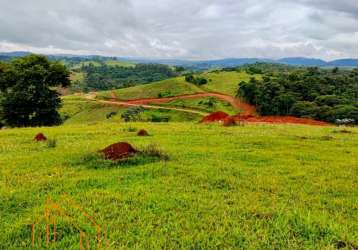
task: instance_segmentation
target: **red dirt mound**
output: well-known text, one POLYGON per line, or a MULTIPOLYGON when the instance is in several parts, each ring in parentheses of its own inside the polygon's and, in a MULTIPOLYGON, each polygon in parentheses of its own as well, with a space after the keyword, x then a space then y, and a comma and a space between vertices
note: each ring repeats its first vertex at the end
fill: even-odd
POLYGON ((215 112, 208 115, 204 117, 201 121, 203 123, 208 123, 213 122, 224 121, 225 117, 226 118, 230 116, 228 114, 224 112, 218 111, 219 112, 215 112))
POLYGON ((137 152, 129 143, 124 142, 120 142, 111 145, 100 151, 99 152, 104 154, 105 159, 110 160, 116 161, 121 159, 129 157, 133 155, 137 152))
POLYGON ((223 126, 229 127, 230 126, 235 126, 237 125, 235 117, 231 116, 229 116, 225 118, 223 122, 223 126))
POLYGON ((47 139, 47 137, 42 133, 38 133, 34 138, 35 141, 46 141, 47 139))
POLYGON ((149 136, 149 134, 146 130, 142 129, 139 131, 138 131, 137 135, 140 136, 149 136))

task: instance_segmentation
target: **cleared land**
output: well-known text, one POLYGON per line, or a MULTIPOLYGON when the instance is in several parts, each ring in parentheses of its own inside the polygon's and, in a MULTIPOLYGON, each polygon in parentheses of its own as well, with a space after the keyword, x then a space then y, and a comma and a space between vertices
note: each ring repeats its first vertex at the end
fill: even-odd
MULTIPOLYGON (((94 101, 96 100, 87 99, 82 96, 67 96, 63 98, 64 104, 60 111, 63 118, 65 118, 65 124, 72 124, 76 123, 89 124, 95 124, 108 121, 117 122, 123 122, 121 116, 130 106, 116 102, 102 100, 94 101)), ((143 121, 151 121, 153 117, 164 118, 168 118, 169 121, 174 122, 199 121, 204 113, 199 110, 191 109, 184 111, 161 108, 157 105, 152 108, 146 108, 140 116, 143 121)))
MULTIPOLYGON (((212 248, 279 249, 331 249, 342 243, 357 246, 358 218, 357 212, 358 129, 280 125, 251 125, 227 128, 216 125, 204 125, 188 123, 166 123, 162 124, 102 122, 98 125, 86 126, 81 123, 51 128, 32 128, 0 130, 0 249, 27 249, 31 241, 31 225, 36 217, 43 214, 45 201, 50 198, 67 208, 62 196, 64 192, 84 208, 107 230, 107 242, 111 249, 126 248, 148 249, 173 248, 212 248), (138 149, 155 141, 169 157, 168 161, 139 160, 119 165, 101 159, 96 156, 97 150, 119 141, 128 141, 138 149), (57 139, 57 146, 34 142, 33 138, 38 132, 42 132, 51 139, 57 139), (147 137, 137 137, 135 129, 145 128, 153 136, 147 137)), ((69 224, 60 224, 57 231, 65 232, 54 245, 57 249, 79 248, 79 237, 69 224)), ((76 217, 78 223, 85 225, 83 217, 76 217)))

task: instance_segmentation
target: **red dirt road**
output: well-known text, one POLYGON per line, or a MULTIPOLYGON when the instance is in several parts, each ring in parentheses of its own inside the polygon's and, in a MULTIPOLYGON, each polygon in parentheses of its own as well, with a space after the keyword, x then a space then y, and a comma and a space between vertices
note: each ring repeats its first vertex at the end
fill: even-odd
MULTIPOLYGON (((221 100, 225 101, 229 103, 242 115, 249 116, 247 115, 256 116, 256 111, 254 106, 248 104, 241 101, 240 100, 228 95, 212 92, 208 92, 206 93, 201 93, 185 95, 176 96, 172 97, 156 98, 149 98, 133 100, 130 100, 122 101, 128 103, 126 104, 143 105, 153 103, 157 103, 157 104, 169 102, 174 100, 183 99, 195 99, 205 97, 214 97, 221 100)), ((112 92, 111 96, 112 100, 117 99, 115 93, 112 92)))

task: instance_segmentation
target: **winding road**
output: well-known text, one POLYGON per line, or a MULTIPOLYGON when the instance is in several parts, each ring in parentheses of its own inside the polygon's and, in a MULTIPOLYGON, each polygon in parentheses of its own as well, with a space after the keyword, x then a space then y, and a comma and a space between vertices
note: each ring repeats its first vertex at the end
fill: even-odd
POLYGON ((247 116, 256 116, 256 111, 254 106, 250 105, 239 100, 231 96, 219 93, 213 92, 199 93, 195 94, 181 95, 172 97, 154 98, 147 98, 131 100, 119 100, 114 92, 111 92, 111 96, 112 100, 110 101, 105 101, 99 100, 99 102, 110 104, 115 104, 123 106, 141 106, 149 108, 160 109, 167 109, 188 112, 204 115, 208 114, 207 113, 200 111, 189 109, 173 107, 165 107, 150 105, 148 104, 156 104, 165 103, 176 100, 195 99, 206 97, 214 97, 229 103, 233 106, 236 111, 242 115, 247 116))

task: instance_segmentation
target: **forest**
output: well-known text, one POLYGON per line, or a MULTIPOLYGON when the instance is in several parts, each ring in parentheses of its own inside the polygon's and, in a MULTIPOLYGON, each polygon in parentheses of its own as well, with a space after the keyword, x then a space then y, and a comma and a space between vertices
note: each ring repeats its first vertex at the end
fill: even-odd
POLYGON ((154 64, 137 64, 132 67, 114 66, 103 64, 99 66, 94 65, 91 63, 87 65, 83 65, 79 71, 85 73, 85 78, 83 82, 80 87, 83 91, 102 90, 107 90, 121 88, 163 80, 172 77, 177 76, 179 73, 174 69, 166 65, 154 64))
POLYGON ((256 106, 258 112, 262 115, 290 115, 300 117, 311 118, 336 123, 353 123, 357 124, 358 120, 358 69, 348 70, 335 68, 331 69, 311 68, 294 68, 280 65, 276 66, 272 65, 257 64, 241 69, 251 73, 259 73, 263 74, 262 79, 252 77, 250 81, 240 83, 237 94, 248 102, 256 106))

